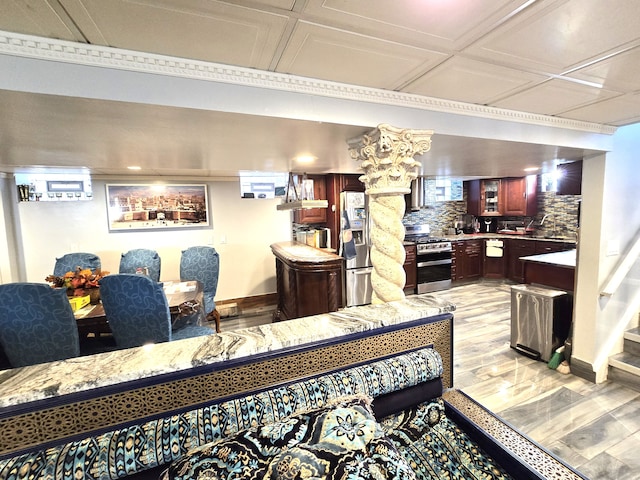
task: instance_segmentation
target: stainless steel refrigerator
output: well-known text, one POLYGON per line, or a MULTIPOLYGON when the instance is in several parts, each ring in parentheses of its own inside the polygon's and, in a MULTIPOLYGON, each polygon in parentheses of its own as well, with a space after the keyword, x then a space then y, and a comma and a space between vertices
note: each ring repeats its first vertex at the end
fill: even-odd
POLYGON ((367 197, 363 192, 342 192, 340 198, 341 212, 340 253, 346 260, 345 270, 344 295, 346 306, 365 305, 371 303, 372 288, 371 283, 371 273, 373 269, 370 258, 369 223, 367 197))

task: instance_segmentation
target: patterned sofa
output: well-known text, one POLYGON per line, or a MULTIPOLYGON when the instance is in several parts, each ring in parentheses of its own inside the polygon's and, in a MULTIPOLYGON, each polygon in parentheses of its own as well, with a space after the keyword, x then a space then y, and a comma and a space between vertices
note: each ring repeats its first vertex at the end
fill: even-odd
POLYGON ((3 412, 0 421, 0 479, 98 479, 271 478, 382 478, 575 479, 584 478, 452 386, 452 312, 412 320, 395 322, 302 345, 288 346, 212 364, 194 365, 188 369, 48 401, 36 402, 3 412))

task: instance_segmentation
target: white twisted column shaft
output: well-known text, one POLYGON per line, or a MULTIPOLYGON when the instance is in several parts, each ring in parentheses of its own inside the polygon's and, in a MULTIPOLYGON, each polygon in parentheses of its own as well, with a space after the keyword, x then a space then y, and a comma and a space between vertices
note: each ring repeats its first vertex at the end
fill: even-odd
POLYGON ((403 299, 406 276, 403 266, 406 254, 403 243, 404 235, 404 227, 402 222, 405 206, 404 194, 410 193, 410 182, 417 177, 420 163, 412 157, 430 150, 432 130, 423 130, 402 129, 385 124, 381 124, 369 133, 348 141, 351 157, 361 162, 361 168, 365 173, 359 178, 365 185, 365 191, 369 198, 369 214, 371 221, 370 229, 372 274, 372 303, 384 303, 403 299))
POLYGON ((404 231, 402 220, 405 209, 405 201, 403 196, 397 195, 370 195, 369 214, 372 222, 370 235, 371 239, 371 257, 373 268, 371 278, 373 290, 372 297, 372 304, 401 300, 405 297, 403 289, 406 281, 406 275, 403 267, 406 253, 403 245, 404 231))

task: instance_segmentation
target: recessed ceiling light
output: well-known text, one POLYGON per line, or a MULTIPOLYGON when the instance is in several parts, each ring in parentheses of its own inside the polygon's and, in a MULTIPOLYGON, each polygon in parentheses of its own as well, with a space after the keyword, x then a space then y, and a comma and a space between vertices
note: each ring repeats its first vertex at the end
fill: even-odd
POLYGON ((539 169, 539 167, 528 167, 524 169, 524 171, 529 172, 538 171, 539 169))
POLYGON ((128 166, 127 168, 130 170, 141 170, 141 167, 139 166, 128 166))
POLYGON ((316 159, 316 157, 311 155, 301 155, 295 158, 298 163, 305 163, 305 164, 314 162, 316 159))

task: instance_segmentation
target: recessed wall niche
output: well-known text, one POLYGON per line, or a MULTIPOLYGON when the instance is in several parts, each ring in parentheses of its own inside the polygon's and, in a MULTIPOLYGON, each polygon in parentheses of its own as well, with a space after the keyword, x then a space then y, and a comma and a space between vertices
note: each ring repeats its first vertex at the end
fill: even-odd
POLYGON ((18 200, 22 202, 54 201, 58 202, 63 201, 84 201, 93 199, 91 179, 90 174, 64 173, 31 173, 27 174, 14 174, 15 178, 18 196, 18 200))

